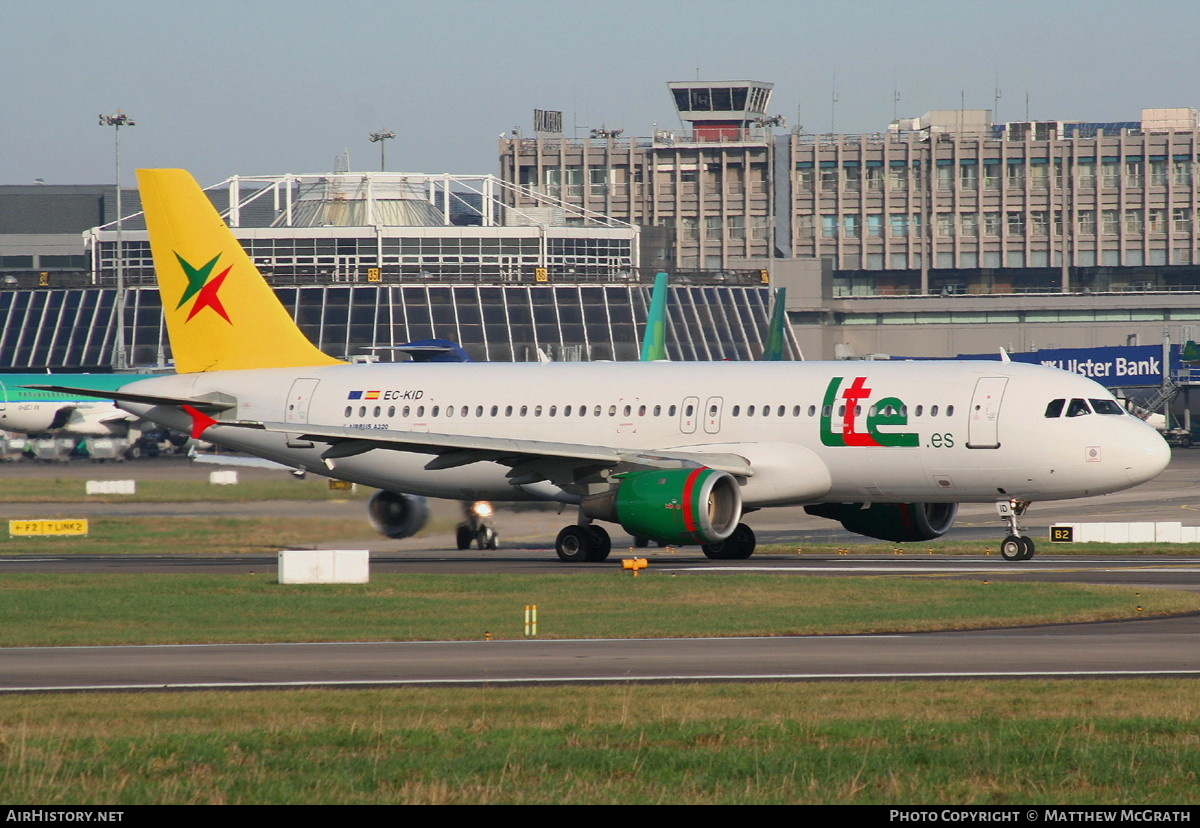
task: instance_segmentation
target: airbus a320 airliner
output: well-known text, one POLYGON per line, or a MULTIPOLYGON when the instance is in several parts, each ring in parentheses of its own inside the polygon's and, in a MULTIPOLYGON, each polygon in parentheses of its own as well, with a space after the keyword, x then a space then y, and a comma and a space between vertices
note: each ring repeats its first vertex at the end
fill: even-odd
POLYGON ((1001 549, 1007 559, 1028 559, 1035 549, 1018 520, 1030 502, 1105 494, 1151 480, 1168 464, 1170 451, 1158 433, 1123 410, 1108 391, 1091 380, 1055 369, 1010 362, 474 363, 347 365, 320 353, 301 333, 191 176, 183 170, 141 170, 139 183, 177 374, 133 382, 108 396, 135 415, 207 440, 305 470, 380 488, 369 507, 375 524, 388 534, 404 530, 409 495, 467 499, 557 501, 578 506, 578 519, 559 533, 555 549, 562 561, 601 561, 610 553, 610 535, 596 521, 616 523, 632 535, 673 544, 699 544, 710 559, 744 559, 754 552, 755 536, 742 517, 762 507, 800 505, 859 534, 899 542, 932 540, 950 529, 960 502, 994 502, 1010 527, 1001 549))

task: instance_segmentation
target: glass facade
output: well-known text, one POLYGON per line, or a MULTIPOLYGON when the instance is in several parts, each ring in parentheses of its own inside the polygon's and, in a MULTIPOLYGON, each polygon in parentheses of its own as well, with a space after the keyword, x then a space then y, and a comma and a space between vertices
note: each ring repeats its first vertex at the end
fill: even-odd
MULTIPOLYGON (((325 284, 278 286, 275 292, 309 338, 325 353, 341 358, 373 355, 383 362, 405 360, 391 348, 417 339, 442 338, 457 342, 477 361, 534 361, 539 348, 555 360, 637 360, 650 297, 649 285, 582 284, 567 285, 325 284)), ((0 291, 0 370, 86 371, 107 369, 112 364, 115 344, 115 288, 73 288, 0 291)), ((760 355, 770 315, 771 289, 765 286, 717 286, 683 285, 670 288, 666 352, 671 360, 753 360, 760 355)), ((157 289, 137 287, 128 290, 125 314, 128 352, 136 366, 150 366, 171 359, 157 289)), ((800 356, 789 328, 785 349, 790 359, 800 356)))

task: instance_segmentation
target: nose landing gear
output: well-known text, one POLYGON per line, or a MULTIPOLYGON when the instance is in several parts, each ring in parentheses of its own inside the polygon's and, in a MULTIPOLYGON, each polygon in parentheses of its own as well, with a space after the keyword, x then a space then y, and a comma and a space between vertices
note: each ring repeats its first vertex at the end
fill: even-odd
POLYGON ((1033 539, 1023 533, 1023 529, 1020 524, 1020 519, 1030 505, 1028 501, 1007 500, 997 502, 996 506, 999 517, 1008 524, 1009 534, 1002 542, 1000 548, 1000 554, 1006 560, 1029 560, 1034 556, 1035 546, 1033 539))

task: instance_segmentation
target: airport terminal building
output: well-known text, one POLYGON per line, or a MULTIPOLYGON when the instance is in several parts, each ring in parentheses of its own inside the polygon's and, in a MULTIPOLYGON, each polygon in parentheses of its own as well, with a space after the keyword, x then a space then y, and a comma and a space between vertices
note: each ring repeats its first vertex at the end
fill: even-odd
MULTIPOLYGON (((674 359, 747 359, 758 355, 775 286, 786 286, 793 355, 827 359, 876 355, 947 356, 1006 348, 1011 351, 1182 342, 1200 335, 1200 120, 1195 109, 1144 109, 1137 121, 1083 122, 1060 120, 995 123, 986 110, 934 110, 866 135, 814 134, 789 128, 770 112, 773 84, 759 81, 691 81, 666 84, 678 127, 651 127, 641 139, 604 127, 581 139, 550 131, 515 132, 500 139, 497 176, 352 173, 234 177, 211 189, 212 197, 282 299, 321 348, 337 356, 393 360, 392 346, 431 335, 461 341, 475 359, 634 359, 653 272, 669 270, 673 287, 668 348, 674 359)), ((103 369, 114 360, 117 256, 112 187, 0 186, 0 368, 103 369)), ((127 350, 142 365, 169 359, 134 191, 128 191, 121 244, 127 350)))
MULTIPOLYGON (((644 268, 638 227, 559 202, 522 210, 504 205, 499 194, 505 185, 495 177, 374 173, 232 177, 208 192, 280 299, 319 348, 341 358, 388 361, 405 359, 394 347, 416 339, 441 338, 459 342, 473 359, 495 361, 636 359, 654 274, 644 268)), ((0 370, 107 371, 117 361, 117 306, 124 306, 125 348, 135 366, 166 365, 170 357, 145 229, 137 210, 136 192, 128 192, 120 230, 114 221, 88 228, 70 268, 47 256, 50 240, 7 256, 0 298, 0 370)), ((672 360, 753 359, 761 352, 770 313, 770 289, 757 270, 743 272, 687 273, 672 286, 667 343, 672 360)), ((787 342, 790 355, 799 356, 794 341, 787 342)), ((106 198, 99 187, 89 197, 106 198)))

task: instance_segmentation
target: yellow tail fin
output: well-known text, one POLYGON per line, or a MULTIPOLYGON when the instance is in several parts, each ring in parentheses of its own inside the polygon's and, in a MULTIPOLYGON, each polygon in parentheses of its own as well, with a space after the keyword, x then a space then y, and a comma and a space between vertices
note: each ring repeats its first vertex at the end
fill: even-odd
POLYGON ((138 180, 168 333, 177 372, 190 373, 207 371, 330 365, 341 363, 315 348, 302 333, 193 178, 184 169, 137 170, 138 180))

